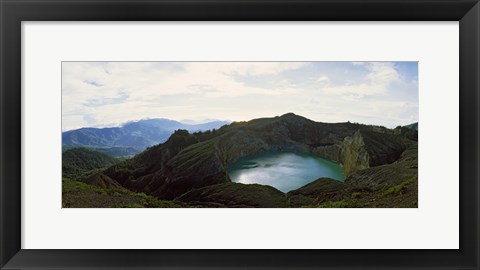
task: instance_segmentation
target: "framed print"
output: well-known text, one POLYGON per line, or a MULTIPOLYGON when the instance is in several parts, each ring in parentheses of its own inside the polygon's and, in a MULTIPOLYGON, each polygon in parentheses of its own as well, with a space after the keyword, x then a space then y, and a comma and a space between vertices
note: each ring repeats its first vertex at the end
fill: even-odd
POLYGON ((309 207, 334 208, 418 208, 418 62, 62 62, 62 208, 114 208, 119 207, 196 208, 294 208, 309 207), (388 111, 390 117, 382 118, 377 114, 388 111), (340 113, 349 116, 339 116, 333 112, 345 107, 340 113), (377 124, 359 124, 368 122, 374 120, 377 124), (333 123, 318 122, 318 118, 325 120, 333 123), (141 76, 142 82, 134 79, 141 76))
POLYGON ((295 2, 201 1, 16 1, 3 0, 0 6, 2 16, 1 49, 1 233, 0 264, 3 269, 63 268, 253 268, 417 268, 478 269, 478 119, 479 5, 477 1, 342 1, 335 3, 320 0, 295 2))

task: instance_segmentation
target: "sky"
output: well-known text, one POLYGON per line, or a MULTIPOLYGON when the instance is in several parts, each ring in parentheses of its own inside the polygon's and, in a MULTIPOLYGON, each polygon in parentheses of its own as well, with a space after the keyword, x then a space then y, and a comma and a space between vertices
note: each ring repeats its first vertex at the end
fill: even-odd
POLYGON ((151 118, 160 118, 201 123, 211 120, 247 121, 256 118, 277 116, 292 112, 318 122, 354 122, 386 126, 390 128, 411 123, 418 122, 418 62, 413 62, 62 62, 62 131, 86 127, 106 127, 117 126, 129 121, 151 118))

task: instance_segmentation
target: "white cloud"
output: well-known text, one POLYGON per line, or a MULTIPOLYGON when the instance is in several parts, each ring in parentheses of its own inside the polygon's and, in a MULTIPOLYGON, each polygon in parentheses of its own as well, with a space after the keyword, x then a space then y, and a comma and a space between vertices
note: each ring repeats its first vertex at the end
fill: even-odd
MULTIPOLYGON (((71 126, 69 121, 65 118, 64 125, 69 128, 77 128, 83 125, 92 125, 91 121, 84 121, 80 124, 81 119, 98 119, 98 123, 115 122, 109 115, 121 114, 124 110, 130 114, 129 120, 140 111, 149 114, 160 115, 162 111, 157 110, 143 111, 144 107, 152 107, 152 100, 159 100, 159 97, 179 95, 201 96, 205 98, 238 97, 249 95, 262 95, 266 96, 296 93, 300 91, 293 85, 281 85, 275 88, 248 86, 234 78, 235 75, 248 76, 254 76, 277 75, 285 71, 297 69, 307 64, 302 62, 190 62, 186 63, 138 62, 113 62, 109 63, 91 62, 64 62, 62 66, 62 108, 65 114, 71 114, 75 112, 79 114, 100 114, 100 117, 75 118, 71 126), (135 104, 135 108, 131 108, 130 104, 135 104)), ((157 104, 165 108, 164 104, 157 104)))
POLYGON ((360 97, 374 95, 379 95, 385 93, 385 86, 377 84, 361 83, 362 84, 348 85, 334 86, 328 87, 324 87, 323 90, 325 93, 338 95, 342 96, 353 97, 360 97))
POLYGON ((372 62, 367 66, 370 72, 365 78, 372 84, 383 85, 387 86, 391 83, 400 80, 400 75, 395 68, 393 63, 389 62, 372 62))
POLYGON ((327 94, 331 94, 345 96, 349 98, 356 97, 360 98, 365 96, 384 95, 388 91, 388 87, 394 82, 400 81, 400 76, 395 68, 393 63, 387 62, 373 62, 369 63, 355 63, 355 65, 361 65, 367 67, 368 73, 363 80, 357 83, 353 84, 333 85, 333 83, 322 88, 322 91, 327 94))
POLYGON ((381 103, 393 101, 417 103, 416 99, 408 96, 418 94, 416 78, 406 77, 398 72, 394 63, 380 62, 364 62, 351 65, 339 62, 124 62, 64 62, 62 66, 62 122, 64 130, 90 126, 112 126, 128 121, 146 118, 163 117, 179 120, 184 119, 198 120, 207 118, 229 120, 247 120, 252 118, 278 115, 291 111, 319 121, 327 121, 331 122, 369 120, 365 123, 375 123, 375 116, 378 121, 387 122, 386 118, 391 117, 392 125, 418 117, 418 106, 403 107, 395 103, 381 103), (401 85, 413 90, 406 93, 401 93, 393 88, 401 85))
POLYGON ((206 70, 210 73, 216 73, 235 74, 247 76, 252 76, 271 75, 278 74, 284 71, 290 70, 297 69, 307 64, 306 62, 196 62, 194 63, 189 63, 188 66, 194 70, 206 70))
POLYGON ((330 81, 329 77, 328 77, 324 75, 320 76, 317 80, 317 82, 326 82, 330 81))

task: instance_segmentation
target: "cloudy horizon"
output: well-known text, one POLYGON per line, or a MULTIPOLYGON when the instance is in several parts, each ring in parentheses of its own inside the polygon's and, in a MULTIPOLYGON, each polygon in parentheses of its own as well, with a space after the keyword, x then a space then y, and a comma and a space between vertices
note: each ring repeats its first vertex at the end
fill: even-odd
POLYGON ((204 122, 210 120, 244 121, 264 117, 272 117, 291 112, 319 122, 356 122, 365 124, 380 125, 392 128, 418 122, 418 62, 413 62, 62 62, 62 127, 63 131, 86 127, 107 127, 116 126, 131 121, 152 118, 165 118, 180 121, 204 122))

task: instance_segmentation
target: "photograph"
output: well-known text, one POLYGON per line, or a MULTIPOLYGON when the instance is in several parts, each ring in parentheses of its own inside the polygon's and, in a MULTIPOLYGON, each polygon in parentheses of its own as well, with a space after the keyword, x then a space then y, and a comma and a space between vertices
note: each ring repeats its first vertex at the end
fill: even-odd
POLYGON ((418 158, 419 92, 418 62, 394 61, 282 62, 131 62, 69 61, 61 63, 62 149, 62 197, 62 208, 418 208, 418 158))
POLYGON ((27 269, 223 269, 227 270, 316 269, 409 269, 480 270, 480 227, 480 0, 458 0, 257 1, 73 0, 0 0, 0 216, 0 270, 27 269))

